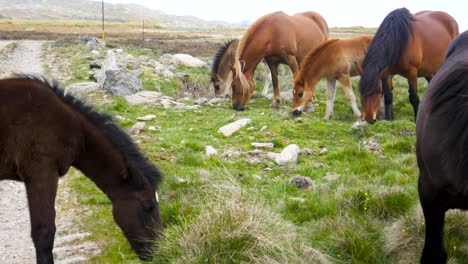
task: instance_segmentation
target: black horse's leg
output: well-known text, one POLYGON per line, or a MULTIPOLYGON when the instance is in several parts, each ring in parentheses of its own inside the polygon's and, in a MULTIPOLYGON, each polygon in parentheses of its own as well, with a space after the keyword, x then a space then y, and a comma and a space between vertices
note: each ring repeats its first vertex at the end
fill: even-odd
POLYGON ((48 170, 41 166, 31 166, 31 169, 35 167, 34 172, 24 172, 31 222, 31 234, 35 247, 37 264, 50 264, 54 263, 52 252, 54 242, 54 238, 56 229, 55 224, 55 200, 58 182, 58 174, 51 172, 54 170, 48 170))
POLYGON ((415 120, 416 120, 419 104, 420 101, 419 98, 417 91, 417 72, 418 71, 414 70, 410 72, 407 77, 409 86, 409 100, 413 107, 414 111, 415 120))
POLYGON ((385 110, 385 120, 393 120, 393 93, 392 88, 393 90, 392 83, 392 75, 388 75, 383 78, 382 79, 382 85, 384 98, 385 110))
POLYGON ((274 95, 272 104, 269 106, 272 108, 279 108, 280 106, 280 94, 279 90, 278 73, 278 68, 279 64, 270 60, 266 60, 266 61, 271 73, 272 80, 274 91, 274 95))
POLYGON ((428 191, 424 189, 424 185, 421 182, 421 176, 419 179, 419 187, 418 189, 425 220, 425 241, 421 259, 420 258, 421 264, 434 263, 446 263, 447 255, 445 250, 443 236, 444 220, 446 209, 435 201, 427 198, 429 196, 428 191))

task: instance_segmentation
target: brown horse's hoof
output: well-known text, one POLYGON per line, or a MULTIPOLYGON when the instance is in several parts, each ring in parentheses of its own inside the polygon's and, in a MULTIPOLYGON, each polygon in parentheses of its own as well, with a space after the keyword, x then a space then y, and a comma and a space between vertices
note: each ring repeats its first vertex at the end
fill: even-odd
POLYGON ((270 108, 275 109, 279 109, 280 107, 280 103, 278 102, 272 102, 274 103, 270 104, 270 108))

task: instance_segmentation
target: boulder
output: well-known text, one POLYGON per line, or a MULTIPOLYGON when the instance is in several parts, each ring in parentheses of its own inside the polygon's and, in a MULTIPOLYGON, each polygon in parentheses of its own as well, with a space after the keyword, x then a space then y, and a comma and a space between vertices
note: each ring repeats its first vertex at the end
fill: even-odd
POLYGON ((176 54, 172 56, 173 62, 173 64, 180 65, 188 67, 201 67, 206 66, 206 62, 187 54, 176 54))
POLYGON ((142 90, 142 84, 140 79, 134 74, 128 71, 124 70, 109 70, 105 72, 105 79, 103 84, 103 88, 109 91, 113 94, 120 95, 129 95, 133 94, 142 90))
POLYGON ((244 127, 251 122, 251 119, 247 118, 242 118, 244 119, 241 119, 226 125, 220 128, 219 127, 218 133, 222 133, 224 136, 228 137, 232 135, 235 132, 239 130, 244 127))
POLYGON ((106 72, 110 70, 118 70, 119 68, 117 62, 117 60, 115 54, 111 49, 107 53, 105 58, 102 64, 98 74, 96 77, 96 79, 98 83, 100 88, 103 88, 105 80, 106 80, 106 72))
POLYGON ((301 175, 296 175, 288 180, 288 183, 296 185, 297 188, 302 189, 310 189, 313 187, 313 183, 311 179, 309 177, 299 176, 301 175))
POLYGON ((78 83, 75 83, 68 86, 64 89, 65 94, 71 93, 69 94, 77 95, 87 92, 95 91, 99 89, 99 85, 95 82, 82 82, 78 83))
POLYGON ((296 144, 292 144, 283 149, 283 151, 277 156, 276 156, 275 160, 278 165, 283 165, 289 163, 293 163, 297 161, 298 155, 300 151, 300 149, 296 144))

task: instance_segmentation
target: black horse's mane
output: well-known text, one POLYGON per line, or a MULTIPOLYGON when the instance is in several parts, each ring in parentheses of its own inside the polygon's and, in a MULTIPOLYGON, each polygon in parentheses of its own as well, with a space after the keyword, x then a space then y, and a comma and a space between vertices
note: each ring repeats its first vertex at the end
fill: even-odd
POLYGON ((231 39, 223 44, 218 50, 215 55, 212 67, 212 74, 216 74, 218 72, 221 60, 223 56, 232 43, 239 40, 236 39, 231 39))
POLYGON ((450 45, 447 52, 446 61, 431 81, 426 92, 429 100, 430 100, 429 111, 434 114, 443 115, 448 125, 446 132, 446 140, 447 148, 455 154, 449 157, 457 166, 457 170, 464 173, 468 170, 468 31, 466 31, 457 37, 450 45))
POLYGON ((409 37, 412 32, 412 27, 413 15, 405 8, 400 8, 389 13, 384 19, 380 25, 372 41, 369 46, 367 54, 364 59, 362 67, 363 69, 363 74, 359 82, 359 88, 361 95, 368 96, 376 93, 378 91, 375 90, 378 86, 380 71, 386 67, 394 65, 398 60, 402 51, 406 47, 409 37))
POLYGON ((137 167, 141 169, 143 173, 151 184, 157 187, 162 180, 162 176, 160 172, 139 149, 137 145, 133 143, 131 139, 115 122, 114 118, 110 115, 104 113, 96 112, 93 108, 70 94, 65 94, 63 89, 60 88, 57 81, 48 81, 44 76, 26 75, 19 74, 15 76, 15 78, 37 82, 48 87, 52 91, 64 102, 75 110, 83 114, 86 118, 103 131, 117 149, 130 161, 134 163, 137 167))

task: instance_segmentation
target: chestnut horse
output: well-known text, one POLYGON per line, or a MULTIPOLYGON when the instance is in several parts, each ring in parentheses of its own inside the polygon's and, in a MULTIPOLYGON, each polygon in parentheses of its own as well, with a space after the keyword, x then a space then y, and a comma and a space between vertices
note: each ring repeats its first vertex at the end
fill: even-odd
MULTIPOLYGON (((219 48, 214 58, 211 74, 211 82, 213 83, 215 95, 217 97, 223 97, 227 95, 232 96, 231 82, 232 84, 232 74, 231 69, 234 65, 235 55, 238 45, 239 41, 238 39, 234 39, 226 42, 219 48)), ((270 71, 266 68, 265 74, 263 79, 264 81, 264 86, 263 90, 262 95, 266 96, 268 92, 268 88, 271 83, 270 71)), ((263 60, 261 61, 267 66, 265 61, 263 60)))
POLYGON ((297 74, 294 81, 293 98, 293 115, 299 115, 309 101, 315 97, 316 86, 322 77, 327 79, 327 106, 325 118, 330 119, 333 114, 333 110, 336 88, 335 90, 336 79, 342 86, 346 97, 350 102, 355 118, 361 118, 361 113, 357 107, 355 95, 352 89, 350 77, 359 75, 356 68, 356 63, 361 64, 367 52, 368 46, 372 39, 372 36, 365 35, 349 39, 334 39, 326 41, 310 51, 300 65, 300 70, 297 74))
POLYGON ((1 151, 0 180, 13 180, 25 182, 31 221, 31 235, 35 246, 37 264, 53 263, 52 251, 55 233, 55 210, 54 205, 59 177, 64 176, 72 165, 94 182, 107 196, 111 200, 114 219, 139 257, 149 261, 154 239, 162 233, 162 222, 160 216, 156 188, 163 178, 158 170, 139 150, 126 133, 115 124, 111 116, 97 112, 69 94, 65 95, 56 82, 51 83, 43 78, 28 76, 20 76, 13 78, 0 80, 0 97, 2 101, 0 116, 1 123, 0 138, 1 151))
POLYGON ((417 77, 425 77, 428 83, 444 61, 444 55, 449 44, 458 34, 458 24, 451 16, 446 13, 438 11, 423 11, 413 15, 405 8, 400 8, 389 13, 382 22, 370 45, 362 66, 358 68, 361 74, 361 78, 359 82, 359 89, 365 120, 370 123, 376 123, 376 115, 383 93, 385 102, 385 120, 393 120, 393 96, 390 81, 394 75, 398 74, 408 79, 409 89, 409 100, 413 107, 416 118, 419 102, 419 97, 417 93, 417 77))
POLYGON ((309 50, 324 41, 328 39, 328 26, 324 19, 318 14, 314 12, 308 12, 300 13, 290 16, 282 12, 277 12, 265 15, 252 24, 240 40, 236 54, 235 63, 232 70, 233 74, 232 91, 233 108, 240 111, 244 110, 245 105, 248 103, 255 89, 255 84, 253 78, 254 72, 259 62, 264 58, 271 72, 274 90, 273 102, 271 107, 278 108, 280 103, 280 96, 278 84, 278 65, 282 63, 287 64, 291 69, 295 76, 299 70, 299 65, 309 50))
POLYGON ((421 263, 446 263, 447 256, 444 244, 444 236, 443 232, 445 213, 448 209, 458 208, 468 210, 468 145, 468 110, 467 106, 468 86, 468 30, 453 40, 448 49, 446 61, 431 81, 422 100, 416 124, 416 135, 417 139, 416 148, 417 159, 420 172, 418 184, 419 197, 425 218, 425 241, 421 259, 421 263))

